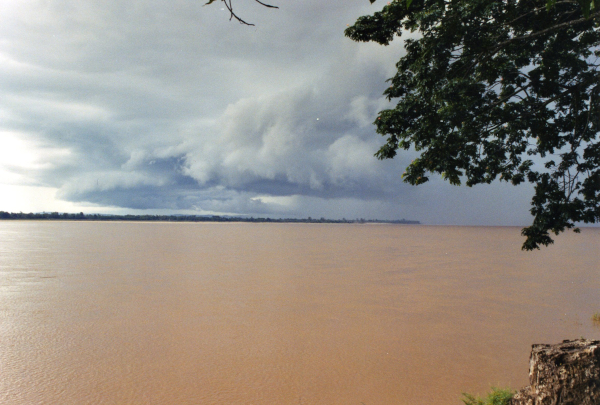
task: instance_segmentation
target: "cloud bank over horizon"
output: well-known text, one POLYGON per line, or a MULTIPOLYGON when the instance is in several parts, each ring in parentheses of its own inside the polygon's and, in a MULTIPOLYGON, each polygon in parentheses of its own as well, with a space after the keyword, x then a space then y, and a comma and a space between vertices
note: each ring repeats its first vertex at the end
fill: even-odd
MULTIPOLYGON (((86 211, 135 212, 181 212, 284 217, 373 218, 385 219, 408 218, 430 223, 509 225, 528 224, 531 188, 498 184, 469 188, 451 186, 436 178, 419 188, 403 184, 400 175, 415 153, 406 151, 393 160, 378 161, 373 155, 383 141, 371 125, 378 111, 391 105, 381 96, 402 52, 401 40, 385 48, 375 44, 356 44, 343 36, 343 30, 358 17, 378 9, 367 1, 329 1, 277 2, 279 10, 266 9, 251 1, 236 0, 235 11, 257 27, 249 27, 228 21, 229 16, 218 3, 203 8, 204 2, 147 0, 88 2, 48 0, 0 1, 3 11, 0 15, 0 135, 5 146, 0 155, 0 183, 15 190, 22 187, 56 190, 54 199, 86 211)), ((0 201, 0 211, 15 206, 18 196, 5 194, 0 201)))

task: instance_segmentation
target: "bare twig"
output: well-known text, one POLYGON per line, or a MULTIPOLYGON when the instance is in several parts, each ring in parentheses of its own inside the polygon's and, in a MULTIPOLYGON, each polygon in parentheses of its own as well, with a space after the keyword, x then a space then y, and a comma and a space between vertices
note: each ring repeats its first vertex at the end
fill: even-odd
MULTIPOLYGON (((232 0, 221 0, 225 5, 230 14, 230 20, 235 19, 240 23, 244 25, 253 26, 254 26, 254 24, 246 22, 246 21, 242 19, 233 11, 232 0)), ((265 7, 278 9, 279 7, 264 3, 260 0, 256 0, 254 1, 265 7)), ((210 0, 204 5, 208 5, 214 2, 216 0, 210 0)))
POLYGON ((255 1, 264 6, 270 8, 274 8, 278 9, 278 7, 276 6, 266 4, 258 0, 255 0, 255 1))

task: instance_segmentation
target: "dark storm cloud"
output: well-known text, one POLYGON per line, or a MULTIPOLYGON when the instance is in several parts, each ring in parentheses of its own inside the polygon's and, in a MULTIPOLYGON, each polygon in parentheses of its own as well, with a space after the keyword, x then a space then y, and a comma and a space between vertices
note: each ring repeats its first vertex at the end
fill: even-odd
MULTIPOLYGON (((380 162, 372 156, 384 140, 374 133, 372 123, 378 111, 390 105, 381 96, 402 49, 399 43, 388 47, 354 43, 343 37, 343 29, 359 16, 377 9, 366 1, 326 1, 279 2, 280 10, 267 9, 247 0, 236 0, 235 9, 256 28, 228 22, 228 15, 217 2, 207 7, 196 1, 49 1, 5 2, 0 22, 0 131, 9 131, 35 146, 40 163, 27 171, 31 183, 57 187, 60 199, 119 208, 189 210, 257 215, 397 218, 417 213, 425 221, 443 222, 443 218, 426 212, 460 212, 461 200, 439 197, 448 189, 437 180, 421 191, 401 183, 400 175, 413 154, 407 153, 392 161, 380 162)), ((466 191, 468 200, 485 199, 486 191, 466 191)), ((529 191, 516 194, 524 202, 529 191)))

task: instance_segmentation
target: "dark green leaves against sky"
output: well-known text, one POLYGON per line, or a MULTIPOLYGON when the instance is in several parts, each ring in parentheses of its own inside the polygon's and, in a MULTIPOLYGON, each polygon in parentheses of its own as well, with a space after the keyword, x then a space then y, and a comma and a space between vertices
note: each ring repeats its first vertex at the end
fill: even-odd
POLYGON ((516 185, 529 180, 535 187, 531 212, 534 216, 534 223, 522 231, 526 239, 523 248, 529 250, 552 243, 549 232, 558 233, 578 222, 594 223, 600 220, 600 77, 600 15, 593 1, 554 1, 548 4, 546 0, 515 1, 465 0, 450 1, 430 0, 401 0, 388 3, 380 12, 361 17, 346 31, 346 35, 356 41, 372 41, 386 45, 395 37, 412 32, 419 33, 404 40, 406 53, 397 64, 398 72, 389 80, 390 85, 384 94, 391 100, 398 100, 397 107, 381 111, 375 122, 378 133, 388 138, 376 155, 380 159, 393 158, 399 149, 415 148, 420 153, 403 175, 406 182, 416 185, 428 182, 428 173, 437 173, 454 185, 464 183, 470 186, 499 179, 516 185))

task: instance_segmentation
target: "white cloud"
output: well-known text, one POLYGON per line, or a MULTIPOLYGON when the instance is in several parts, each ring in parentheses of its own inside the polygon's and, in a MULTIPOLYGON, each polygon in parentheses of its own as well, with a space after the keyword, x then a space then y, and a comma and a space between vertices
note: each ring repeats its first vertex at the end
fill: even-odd
MULTIPOLYGON (((359 16, 373 11, 382 5, 340 0, 279 3, 280 10, 268 10, 252 2, 235 2, 236 10, 257 27, 231 23, 218 6, 203 7, 203 2, 146 0, 89 2, 70 0, 0 0, 0 136, 11 152, 0 151, 0 183, 42 185, 46 190, 58 190, 58 197, 79 205, 96 204, 95 210, 170 210, 257 215, 387 218, 416 216, 423 220, 438 218, 434 212, 459 212, 476 198, 435 197, 447 187, 436 182, 415 189, 406 185, 398 177, 413 151, 391 161, 378 161, 372 156, 384 140, 375 134, 372 124, 378 111, 390 105, 381 95, 403 49, 400 42, 387 47, 355 43, 343 37, 343 30, 359 16)), ((496 212, 501 201, 510 200, 501 193, 494 195, 496 212)))

